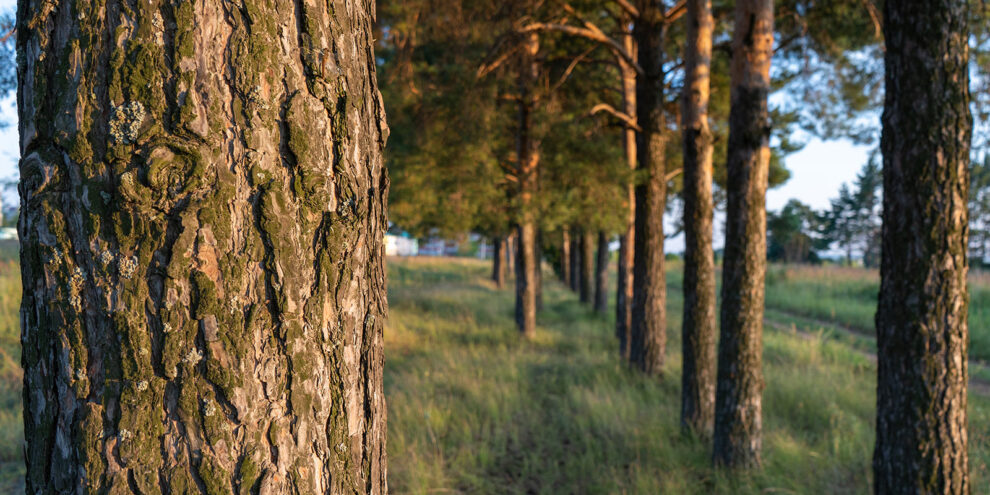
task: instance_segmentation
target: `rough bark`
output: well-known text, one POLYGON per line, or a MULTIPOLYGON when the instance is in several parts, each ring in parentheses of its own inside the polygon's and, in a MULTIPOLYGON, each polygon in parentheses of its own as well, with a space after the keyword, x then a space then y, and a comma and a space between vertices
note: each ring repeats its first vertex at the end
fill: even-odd
POLYGON ((538 142, 533 134, 532 115, 534 100, 532 95, 538 74, 538 63, 536 56, 539 50, 539 38, 535 32, 527 35, 520 53, 518 81, 520 98, 518 103, 517 130, 517 154, 519 162, 519 184, 518 199, 519 203, 518 246, 516 262, 516 321, 518 330, 525 336, 530 337, 535 333, 535 326, 537 306, 537 273, 538 265, 537 242, 537 231, 533 201, 537 187, 539 156, 538 142))
POLYGON ((604 315, 606 313, 608 304, 608 276, 609 254, 609 240, 607 235, 603 232, 599 232, 597 238, 597 251, 595 275, 595 286, 594 309, 596 313, 604 315))
POLYGON ((568 229, 564 229, 562 233, 561 255, 560 262, 561 279, 565 286, 570 286, 571 276, 571 249, 570 234, 568 229))
POLYGON ((505 283, 506 273, 506 264, 505 260, 506 254, 506 241, 504 237, 497 237, 493 239, 493 266, 492 279, 498 289, 502 289, 505 283))
POLYGON ((18 15, 20 168, 23 354, 27 493, 385 493, 386 487, 382 330, 386 314, 384 258, 385 203, 388 183, 380 155, 387 134, 372 50, 373 1, 309 3, 247 1, 234 9, 217 2, 78 2, 21 0, 18 15))
POLYGON ((886 2, 884 8, 886 91, 881 147, 884 158, 884 218, 882 238, 881 288, 876 319, 878 346, 877 433, 873 462, 876 493, 944 493, 963 494, 971 492, 967 451, 967 308, 968 170, 972 124, 969 106, 967 3, 960 0, 927 0, 910 2, 886 2))
POLYGON ((734 35, 732 42, 730 124, 727 164, 728 179, 727 185, 726 236, 723 267, 722 299, 714 435, 714 463, 730 467, 755 467, 761 463, 762 427, 762 334, 766 261, 766 220, 765 203, 770 155, 767 98, 770 87, 769 71, 773 45, 773 0, 740 0, 736 2, 734 35))
POLYGON ((637 75, 636 86, 637 119, 640 129, 637 144, 637 160, 641 178, 635 188, 635 213, 633 294, 630 359, 639 370, 652 375, 661 374, 664 362, 666 342, 665 313, 666 286, 665 282, 663 218, 666 196, 664 148, 664 103, 663 40, 666 30, 663 1, 657 0, 642 0, 633 32, 638 50, 638 61, 644 73, 637 75))
MULTIPOLYGON (((633 182, 629 182, 625 187, 625 192, 627 207, 625 229, 620 236, 620 244, 618 264, 616 311, 616 335, 619 341, 620 355, 625 358, 629 358, 629 347, 631 340, 631 328, 633 289, 633 272, 635 232, 635 190, 633 182)), ((625 113, 635 119, 636 113, 636 70, 630 65, 623 62, 620 66, 622 76, 623 102, 625 113)), ((636 131, 627 125, 623 134, 626 163, 630 170, 636 170, 636 131)), ((623 46, 629 54, 636 54, 636 49, 634 39, 631 32, 627 30, 623 34, 623 46)))
POLYGON ((582 303, 591 304, 594 293, 594 268, 595 258, 594 254, 595 244, 595 238, 593 233, 587 230, 583 230, 580 238, 581 260, 580 300, 582 303))
POLYGON ((688 0, 686 8, 685 79, 682 103, 683 161, 683 186, 685 249, 683 288, 684 300, 682 324, 682 395, 681 424, 684 429, 708 435, 713 431, 716 363, 715 358, 716 306, 714 261, 713 257, 712 140, 708 119, 713 21, 710 0, 688 0))

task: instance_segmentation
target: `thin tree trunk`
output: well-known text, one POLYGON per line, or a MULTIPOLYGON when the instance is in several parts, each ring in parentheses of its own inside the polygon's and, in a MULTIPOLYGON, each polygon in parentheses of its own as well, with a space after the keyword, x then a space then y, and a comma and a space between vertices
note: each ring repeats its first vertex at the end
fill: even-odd
POLYGON ((708 435, 713 431, 716 363, 715 358, 716 306, 714 260, 713 256, 712 141, 708 120, 713 21, 710 0, 687 0, 687 34, 685 48, 685 78, 682 104, 683 158, 683 180, 685 255, 683 285, 684 300, 682 324, 682 395, 681 424, 684 429, 708 435))
POLYGON ((519 187, 519 214, 516 292, 516 321, 518 330, 526 337, 534 336, 537 306, 537 231, 533 201, 536 192, 539 160, 538 144, 532 133, 532 107, 534 103, 532 93, 538 74, 538 64, 536 56, 539 50, 539 39, 537 33, 529 33, 526 38, 520 56, 519 79, 519 90, 520 98, 518 106, 517 151, 520 166, 519 187))
POLYGON ((598 235, 595 277, 595 297, 594 309, 596 313, 604 315, 606 313, 608 304, 608 276, 609 254, 609 240, 607 235, 603 232, 599 232, 598 235))
POLYGON ((562 233, 561 256, 560 263, 561 279, 564 284, 569 287, 571 278, 571 264, 570 235, 569 230, 565 228, 562 233))
POLYGON ((504 237, 497 237, 493 239, 493 271, 492 278, 497 288, 502 289, 505 283, 506 273, 505 253, 506 247, 506 241, 504 237))
POLYGON ((595 238, 593 233, 587 230, 582 230, 580 242, 581 250, 581 272, 580 295, 580 301, 587 304, 591 304, 594 293, 594 266, 595 258, 594 254, 595 244, 595 238))
POLYGON ((581 277, 581 262, 580 231, 575 229, 575 234, 571 240, 571 280, 570 289, 576 293, 580 293, 581 277))
POLYGON ((765 202, 769 165, 769 123, 767 100, 770 88, 769 72, 773 41, 773 0, 738 0, 736 4, 731 75, 730 133, 728 142, 726 235, 724 256, 720 339, 718 353, 717 387, 714 432, 714 463, 730 467, 751 467, 760 465, 762 440, 762 339, 766 258, 766 219, 765 202))
POLYGON ((969 163, 972 128, 969 101, 967 2, 960 0, 922 0, 910 2, 884 2, 886 92, 881 145, 884 159, 884 185, 881 284, 876 322, 878 342, 877 435, 873 461, 876 493, 938 493, 967 494, 971 490, 967 450, 967 382, 968 309, 967 270, 969 163))
POLYGON ((388 184, 381 153, 387 133, 372 49, 373 7, 369 2, 294 3, 245 1, 246 8, 228 9, 220 3, 78 3, 25 0, 19 3, 17 35, 21 150, 20 218, 26 481, 27 493, 386 493, 382 330, 386 314, 384 258, 385 205, 388 184), (331 68, 320 62, 326 53, 335 54, 331 68))
POLYGON ((506 242, 505 257, 507 272, 512 273, 515 277, 516 265, 515 261, 518 244, 516 241, 517 237, 517 233, 514 231, 507 237, 506 242))
MULTIPOLYGON (((616 335, 619 341, 620 355, 625 358, 629 357, 631 338, 631 328, 633 289, 633 272, 635 232, 635 187, 631 181, 625 185, 627 209, 625 219, 625 229, 620 238, 620 244, 618 266, 616 310, 616 335)), ((623 62, 620 66, 622 77, 623 99, 624 110, 628 116, 636 118, 636 70, 630 65, 623 62)), ((636 132, 631 126, 626 126, 623 133, 625 158, 628 168, 633 172, 636 168, 636 132)), ((624 49, 631 54, 636 54, 636 46, 631 32, 625 30, 622 37, 624 49)))
POLYGON ((543 310, 543 278, 542 267, 543 245, 543 233, 542 229, 538 229, 536 239, 536 260, 534 270, 535 268, 536 284, 536 309, 538 312, 543 310))
POLYGON ((663 2, 659 0, 646 0, 641 2, 640 12, 634 27, 639 62, 644 74, 638 74, 636 84, 637 116, 640 129, 637 146, 638 169, 642 174, 641 182, 635 186, 635 204, 636 202, 632 320, 630 356, 635 366, 646 374, 657 375, 662 372, 666 348, 665 315, 666 286, 665 282, 663 217, 665 206, 666 187, 664 149, 664 103, 663 40, 666 30, 663 2))

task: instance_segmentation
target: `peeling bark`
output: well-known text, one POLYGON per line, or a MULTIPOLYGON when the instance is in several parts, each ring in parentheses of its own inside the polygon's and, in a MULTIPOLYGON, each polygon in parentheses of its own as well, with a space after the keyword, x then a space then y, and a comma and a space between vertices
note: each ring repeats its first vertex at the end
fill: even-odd
POLYGON ((723 271, 721 321, 718 361, 714 433, 714 463, 730 467, 754 467, 760 465, 762 442, 762 392, 764 385, 762 369, 762 340, 766 259, 766 220, 765 199, 768 182, 770 129, 767 102, 770 86, 769 72, 773 45, 773 0, 740 0, 736 2, 731 75, 730 133, 728 142, 726 236, 723 271))
POLYGON ((387 133, 372 51, 373 3, 362 1, 315 3, 248 1, 234 6, 209 0, 176 3, 21 0, 18 13, 20 170, 20 225, 23 297, 21 305, 28 493, 385 493, 386 483, 382 329, 386 314, 383 234, 388 183, 381 156, 387 133))
POLYGON ((886 92, 881 145, 884 159, 884 217, 882 239, 881 285, 876 319, 878 351, 877 434, 873 460, 876 493, 926 493, 965 494, 971 491, 967 450, 967 383, 968 309, 967 270, 969 162, 972 125, 969 102, 967 2, 959 0, 928 0, 908 2, 884 2, 886 92))

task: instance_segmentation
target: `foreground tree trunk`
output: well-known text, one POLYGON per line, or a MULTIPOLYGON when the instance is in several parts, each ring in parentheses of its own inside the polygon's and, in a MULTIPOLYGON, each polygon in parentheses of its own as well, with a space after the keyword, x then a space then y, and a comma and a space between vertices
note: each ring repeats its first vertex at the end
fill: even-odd
POLYGON ((762 438, 762 333, 766 260, 766 223, 765 202, 769 165, 769 123, 767 100, 770 88, 769 72, 773 41, 773 0, 740 0, 736 2, 734 35, 732 44, 730 128, 727 162, 727 186, 726 238, 723 268, 721 327, 718 354, 717 387, 714 432, 714 463, 730 467, 751 467, 760 465, 762 438))
POLYGON ((581 253, 581 270, 580 293, 580 301, 587 304, 591 304, 594 293, 594 268, 595 258, 594 254, 595 244, 595 238, 593 233, 583 229, 580 241, 581 253))
POLYGON ((886 92, 881 146, 884 159, 884 218, 882 240, 881 287, 876 318, 878 351, 877 434, 873 461, 876 493, 940 493, 965 494, 970 492, 967 449, 967 313, 968 169, 972 128, 969 104, 967 2, 960 0, 929 0, 908 2, 886 2, 884 9, 886 92))
POLYGON ((603 315, 607 312, 608 298, 608 276, 609 254, 609 240, 607 235, 603 232, 599 232, 597 240, 597 253, 595 275, 595 288, 594 309, 596 313, 603 315))
POLYGON ((634 34, 638 51, 638 61, 644 73, 637 76, 636 86, 637 116, 640 129, 637 145, 638 170, 643 174, 635 189, 634 280, 630 357, 635 366, 648 374, 656 375, 662 372, 666 348, 665 317, 666 286, 665 282, 663 216, 665 207, 666 185, 664 153, 664 111, 663 106, 664 76, 662 63, 665 23, 663 2, 659 0, 641 0, 638 17, 635 23, 634 34))
POLYGON ((537 240, 537 230, 533 208, 533 201, 537 186, 539 155, 537 139, 533 136, 532 121, 532 111, 535 100, 532 93, 538 76, 538 64, 536 57, 539 50, 539 39, 537 33, 531 33, 526 36, 520 55, 519 80, 519 94, 517 130, 517 153, 519 160, 519 213, 516 290, 516 321, 518 330, 526 337, 531 337, 535 332, 537 304, 537 271, 538 267, 537 240))
POLYGON ((570 234, 568 229, 564 229, 562 233, 561 255, 560 262, 561 279, 564 284, 569 287, 571 279, 571 249, 570 234))
MULTIPOLYGON (((630 181, 625 187, 625 194, 627 205, 625 230, 620 236, 617 282, 616 317, 616 335, 618 339, 621 357, 629 358, 629 347, 631 340, 631 328, 633 289, 633 272, 635 232, 635 185, 630 181)), ((620 66, 622 76, 623 102, 625 113, 632 118, 636 119, 636 72, 634 67, 623 61, 620 66)), ((628 168, 633 172, 636 168, 636 131, 630 126, 626 126, 623 133, 625 158, 628 168)), ((631 32, 624 30, 622 38, 624 50, 631 54, 636 54, 635 43, 631 32)))
POLYGON ((505 285, 506 269, 505 254, 506 248, 506 241, 504 237, 496 237, 493 241, 493 269, 492 278, 497 288, 501 289, 505 285))
POLYGON ((252 2, 234 10, 215 2, 147 3, 76 3, 23 0, 18 11, 20 170, 23 347, 27 493, 385 493, 386 485, 382 331, 386 313, 383 235, 388 181, 380 158, 387 132, 374 72, 372 2, 322 3, 252 2))
POLYGON ((714 261, 713 257, 712 140, 708 122, 713 21, 710 0, 687 0, 687 34, 685 48, 685 79, 682 103, 684 228, 685 236, 685 256, 683 286, 684 300, 682 324, 682 395, 681 424, 684 429, 708 435, 713 431, 716 363, 715 358, 716 307, 714 261))

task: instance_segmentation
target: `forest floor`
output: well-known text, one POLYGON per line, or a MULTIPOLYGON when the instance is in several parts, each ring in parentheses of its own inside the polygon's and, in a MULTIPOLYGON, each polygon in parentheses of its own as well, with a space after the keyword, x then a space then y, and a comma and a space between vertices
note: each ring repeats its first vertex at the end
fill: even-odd
MULTIPOLYGON (((653 380, 628 369, 618 357, 612 315, 597 317, 547 271, 545 275, 544 310, 539 316, 537 337, 525 342, 518 337, 512 320, 514 295, 510 288, 497 290, 489 280, 490 264, 472 259, 415 258, 389 260, 390 319, 386 329, 386 393, 388 401, 389 485, 393 493, 660 493, 739 494, 870 493, 876 372, 871 318, 876 296, 876 273, 849 268, 771 267, 767 279, 767 323, 765 331, 764 467, 753 473, 728 473, 710 468, 710 442, 680 433, 680 265, 669 264, 668 361, 663 378, 653 380)), ((23 493, 21 386, 18 315, 20 271, 0 246, 0 493, 23 493)), ((990 493, 990 373, 983 364, 990 355, 990 308, 990 277, 974 276, 971 285, 972 374, 969 435, 974 493, 990 493)))

